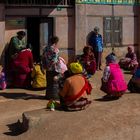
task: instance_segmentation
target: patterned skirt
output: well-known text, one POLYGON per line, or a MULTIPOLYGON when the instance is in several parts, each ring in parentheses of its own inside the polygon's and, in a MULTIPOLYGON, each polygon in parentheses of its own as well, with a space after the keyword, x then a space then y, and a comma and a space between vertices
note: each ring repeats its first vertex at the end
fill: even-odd
POLYGON ((81 98, 75 101, 68 105, 65 104, 61 96, 60 100, 62 108, 67 111, 78 111, 86 109, 89 105, 90 103, 91 105, 91 101, 90 101, 86 98, 81 97, 81 98))

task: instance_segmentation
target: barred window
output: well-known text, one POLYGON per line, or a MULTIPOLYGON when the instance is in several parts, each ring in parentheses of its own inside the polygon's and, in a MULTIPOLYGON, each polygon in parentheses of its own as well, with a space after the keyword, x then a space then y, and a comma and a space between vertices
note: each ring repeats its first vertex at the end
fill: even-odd
POLYGON ((104 42, 105 46, 114 46, 112 47, 116 46, 120 46, 122 43, 122 17, 113 17, 109 16, 111 17, 104 17, 104 42))

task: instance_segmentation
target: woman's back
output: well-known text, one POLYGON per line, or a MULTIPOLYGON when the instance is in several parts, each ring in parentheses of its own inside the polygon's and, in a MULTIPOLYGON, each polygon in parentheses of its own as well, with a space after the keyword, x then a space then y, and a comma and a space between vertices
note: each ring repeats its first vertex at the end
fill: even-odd
POLYGON ((43 71, 42 72, 41 68, 39 64, 36 64, 33 69, 33 70, 31 74, 31 76, 33 79, 32 87, 35 88, 42 88, 46 87, 46 74, 45 70, 43 71))
POLYGON ((112 91, 117 92, 125 91, 127 89, 127 85, 125 81, 124 76, 118 64, 114 63, 111 63, 109 64, 110 68, 110 75, 108 83, 109 88, 110 92, 114 92, 112 91))

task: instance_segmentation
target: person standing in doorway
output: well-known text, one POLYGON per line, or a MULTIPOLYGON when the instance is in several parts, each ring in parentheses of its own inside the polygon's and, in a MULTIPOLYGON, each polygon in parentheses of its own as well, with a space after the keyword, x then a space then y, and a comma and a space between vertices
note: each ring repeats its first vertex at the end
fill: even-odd
POLYGON ((95 55, 96 61, 96 69, 98 70, 102 70, 101 67, 101 60, 103 49, 103 45, 102 36, 103 35, 99 34, 99 27, 96 26, 94 29, 93 33, 90 38, 89 42, 92 47, 93 47, 93 51, 95 55))

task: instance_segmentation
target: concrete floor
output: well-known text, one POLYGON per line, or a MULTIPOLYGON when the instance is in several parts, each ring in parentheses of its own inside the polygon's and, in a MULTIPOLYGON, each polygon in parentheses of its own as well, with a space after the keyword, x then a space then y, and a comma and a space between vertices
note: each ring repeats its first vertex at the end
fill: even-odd
MULTIPOLYGON (((7 89, 3 91, 0 91, 0 140, 34 140, 67 140, 140 140, 140 95, 136 93, 132 93, 126 92, 119 100, 111 101, 105 101, 101 99, 105 94, 99 90, 101 82, 102 71, 98 71, 90 80, 93 85, 92 95, 90 97, 91 101, 92 99, 92 104, 86 110, 75 112, 66 112, 57 110, 55 111, 48 111, 45 109, 47 101, 43 99, 44 94, 46 90, 40 91, 35 91, 16 89, 7 89), (30 118, 34 118, 38 117, 39 121, 31 126, 29 126, 29 130, 26 132, 21 134, 19 133, 15 133, 12 128, 19 118, 20 120, 24 111, 30 118)), ((127 74, 126 73, 125 77, 127 81, 130 79, 131 75, 127 74)))

